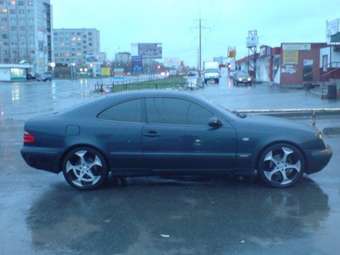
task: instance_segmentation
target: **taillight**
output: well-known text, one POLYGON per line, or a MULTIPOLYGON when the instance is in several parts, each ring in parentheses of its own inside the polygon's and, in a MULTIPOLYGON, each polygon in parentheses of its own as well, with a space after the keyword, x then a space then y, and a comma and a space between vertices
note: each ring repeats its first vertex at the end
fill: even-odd
POLYGON ((27 144, 33 144, 35 141, 35 137, 31 134, 29 132, 25 131, 24 134, 24 143, 27 144))

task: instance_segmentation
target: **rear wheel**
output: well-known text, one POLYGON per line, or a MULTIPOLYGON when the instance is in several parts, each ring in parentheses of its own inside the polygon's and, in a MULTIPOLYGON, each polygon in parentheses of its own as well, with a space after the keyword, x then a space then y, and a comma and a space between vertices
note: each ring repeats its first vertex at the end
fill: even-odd
POLYGON ((108 176, 108 167, 104 158, 101 153, 96 150, 89 147, 79 147, 70 151, 65 157, 63 163, 63 173, 66 180, 70 185, 78 189, 83 190, 89 190, 98 188, 104 184, 107 180, 108 176))
POLYGON ((293 186, 302 177, 305 165, 304 157, 300 150, 294 146, 289 144, 282 143, 278 144, 275 144, 267 148, 261 155, 259 159, 258 166, 259 173, 263 181, 267 184, 273 187, 283 188, 293 186))

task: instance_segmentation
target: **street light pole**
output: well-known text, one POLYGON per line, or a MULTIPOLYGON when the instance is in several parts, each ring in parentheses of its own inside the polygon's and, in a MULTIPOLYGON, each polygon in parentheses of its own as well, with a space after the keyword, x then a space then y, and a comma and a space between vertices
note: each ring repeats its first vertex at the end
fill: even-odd
POLYGON ((199 56, 198 58, 199 58, 198 62, 199 60, 198 68, 199 74, 199 78, 201 78, 202 66, 202 22, 200 17, 199 22, 199 54, 198 52, 199 56))

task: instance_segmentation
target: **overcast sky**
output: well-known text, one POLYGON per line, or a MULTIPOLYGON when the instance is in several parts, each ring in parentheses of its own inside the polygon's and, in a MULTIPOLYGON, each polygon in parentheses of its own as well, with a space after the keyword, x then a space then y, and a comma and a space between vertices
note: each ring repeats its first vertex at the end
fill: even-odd
POLYGON ((109 58, 113 57, 116 51, 131 51, 131 43, 140 42, 163 42, 163 57, 177 57, 192 65, 197 63, 198 33, 197 26, 199 17, 202 17, 205 28, 203 32, 203 52, 204 59, 208 60, 215 56, 226 56, 228 46, 236 46, 238 59, 247 53, 245 42, 248 30, 257 29, 261 44, 273 46, 279 46, 281 42, 322 42, 326 40, 326 20, 340 18, 339 5, 339 0, 206 0, 94 0, 51 0, 54 10, 54 28, 97 28, 101 33, 101 50, 106 52, 109 58))

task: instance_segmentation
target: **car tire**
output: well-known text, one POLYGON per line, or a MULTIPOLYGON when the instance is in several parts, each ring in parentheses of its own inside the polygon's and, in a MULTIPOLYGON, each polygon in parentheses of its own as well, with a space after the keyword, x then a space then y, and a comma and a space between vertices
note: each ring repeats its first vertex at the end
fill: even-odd
POLYGON ((285 188, 290 187, 294 185, 300 180, 303 175, 305 167, 305 161, 303 153, 297 147, 287 143, 277 143, 266 148, 261 154, 258 161, 258 171, 259 175, 264 183, 272 187, 279 188, 285 188))
POLYGON ((99 188, 107 182, 109 169, 106 161, 103 155, 98 151, 90 147, 85 147, 81 146, 73 149, 67 153, 63 159, 62 164, 63 174, 66 181, 73 187, 79 190, 93 190, 99 188))

